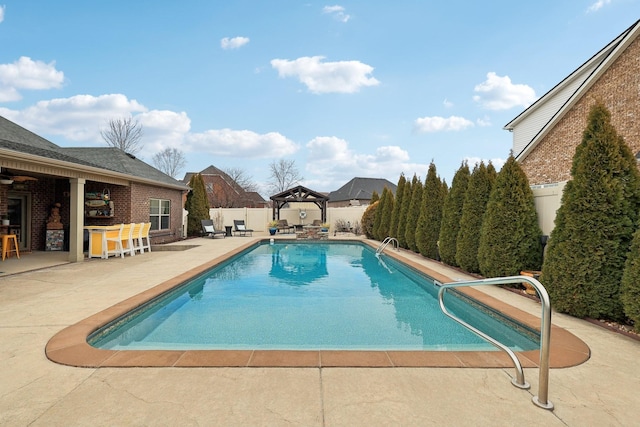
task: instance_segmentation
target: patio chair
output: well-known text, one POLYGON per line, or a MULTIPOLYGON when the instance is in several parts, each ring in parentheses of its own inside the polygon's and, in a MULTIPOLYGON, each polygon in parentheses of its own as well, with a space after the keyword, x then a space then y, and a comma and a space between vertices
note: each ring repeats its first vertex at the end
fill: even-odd
POLYGON ((279 219, 278 222, 277 226, 278 232, 283 233, 294 233, 295 231, 295 226, 291 225, 289 225, 287 220, 285 219, 279 219))
POLYGON ((252 236, 252 233, 254 230, 246 228, 246 226, 244 220, 234 220, 234 235, 245 236, 252 236))
POLYGON ((135 253, 133 241, 133 232, 135 225, 134 223, 124 224, 122 231, 122 251, 123 255, 129 253, 128 254, 135 257, 135 253))
POLYGON ((151 245, 149 232, 151 227, 151 222, 146 222, 148 223, 143 223, 143 224, 139 237, 140 247, 141 253, 144 253, 145 248, 148 252, 151 252, 151 245))
POLYGON ((140 240, 142 230, 144 226, 144 223, 134 223, 132 231, 132 237, 133 253, 135 254, 136 250, 143 254, 143 248, 142 250, 143 243, 141 239, 140 240))
POLYGON ((206 236, 211 238, 215 238, 216 235, 220 235, 224 237, 226 237, 226 233, 225 231, 215 230, 213 220, 209 219, 204 219, 206 220, 201 220, 202 229, 206 236))
MULTIPOLYGON (((105 234, 105 240, 107 245, 106 252, 106 258, 112 255, 119 256, 124 258, 124 254, 122 241, 123 237, 123 230, 126 224, 121 224, 116 228, 108 230, 105 234)), ((127 230, 127 234, 131 231, 127 230)))

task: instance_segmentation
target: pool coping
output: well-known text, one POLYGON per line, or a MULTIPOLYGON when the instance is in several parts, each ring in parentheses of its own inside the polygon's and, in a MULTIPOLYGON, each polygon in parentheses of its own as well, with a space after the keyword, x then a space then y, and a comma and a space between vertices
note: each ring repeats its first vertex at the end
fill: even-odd
MULTIPOLYGON (((46 343, 45 354, 49 360, 64 365, 89 368, 112 367, 312 367, 447 367, 470 368, 504 368, 513 367, 513 363, 506 353, 497 351, 366 351, 332 350, 108 350, 95 348, 87 343, 87 338, 99 328, 152 299, 174 288, 187 280, 257 244, 261 240, 248 243, 212 260, 118 303, 58 332, 46 343)), ((549 367, 554 368, 563 368, 580 365, 590 358, 590 349, 582 340, 564 329, 552 324, 549 367)), ((473 288, 466 288, 461 291, 482 303, 496 309, 517 321, 536 330, 541 329, 539 318, 507 304, 473 288)), ((451 278, 403 256, 402 252, 388 251, 384 253, 443 283, 452 282, 451 278)), ((539 366, 539 350, 516 352, 523 368, 534 368, 539 366)), ((361 242, 373 246, 369 241, 361 242)))

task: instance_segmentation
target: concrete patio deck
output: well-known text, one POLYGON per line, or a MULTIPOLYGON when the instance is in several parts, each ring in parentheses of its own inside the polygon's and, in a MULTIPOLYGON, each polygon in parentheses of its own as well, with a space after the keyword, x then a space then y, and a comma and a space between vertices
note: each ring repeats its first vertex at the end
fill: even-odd
MULTIPOLYGON (((174 244, 197 246, 184 251, 157 251, 133 257, 87 260, 83 263, 65 264, 64 254, 24 254, 20 260, 8 259, 0 266, 0 309, 0 425, 16 426, 87 425, 296 425, 303 426, 452 425, 629 426, 638 424, 640 371, 637 367, 640 351, 640 342, 575 318, 554 313, 553 323, 569 331, 587 343, 591 351, 591 358, 582 365, 550 371, 549 399, 555 406, 554 412, 541 409, 531 404, 531 397, 537 393, 538 368, 525 368, 526 379, 531 383, 531 390, 520 390, 510 384, 513 368, 345 368, 341 367, 287 368, 77 368, 52 363, 45 355, 45 345, 59 331, 113 305, 247 243, 253 238, 234 237, 223 239, 194 239, 174 244), (64 264, 21 273, 9 263, 22 263, 22 267, 43 255, 53 255, 47 262, 64 264)), ((480 289, 536 317, 540 315, 540 306, 534 301, 500 289, 480 289)), ((466 278, 463 274, 417 256, 403 253, 407 257, 455 280, 466 278)))

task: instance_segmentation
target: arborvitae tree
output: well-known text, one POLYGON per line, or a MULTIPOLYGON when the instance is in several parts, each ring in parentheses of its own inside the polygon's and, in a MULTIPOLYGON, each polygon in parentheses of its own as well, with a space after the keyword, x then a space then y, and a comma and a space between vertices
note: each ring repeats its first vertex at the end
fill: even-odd
POLYGON ((627 258, 621 282, 621 299, 626 316, 633 320, 634 324, 634 329, 640 333, 640 228, 634 235, 627 258))
POLYGON ((368 206, 362 216, 361 221, 362 229, 368 239, 374 239, 373 231, 374 227, 375 216, 379 206, 379 201, 376 201, 368 206))
POLYGON ((380 201, 380 208, 377 210, 381 211, 380 222, 376 231, 377 233, 377 240, 383 241, 382 240, 389 236, 389 231, 392 212, 394 208, 394 197, 392 192, 386 187, 384 186, 380 201))
POLYGON ((462 215, 462 211, 468 186, 470 174, 468 165, 465 161, 460 167, 454 176, 451 188, 447 195, 443 209, 441 226, 439 236, 439 252, 441 260, 447 264, 454 266, 458 266, 456 261, 457 239, 460 227, 460 223, 462 215))
POLYGON ((414 174, 412 182, 406 181, 404 185, 402 199, 402 205, 400 208, 400 214, 396 233, 400 247, 408 249, 408 247, 406 239, 405 234, 407 219, 413 191, 413 187, 418 181, 418 177, 414 174))
POLYGON ((541 233, 534 204, 534 198, 525 173, 511 154, 498 174, 489 199, 481 230, 478 260, 481 273, 486 277, 492 277, 518 275, 521 270, 539 270, 542 262, 542 254, 541 233))
POLYGON ((423 186, 419 179, 414 177, 411 188, 412 188, 412 192, 409 207, 407 213, 405 228, 404 232, 407 248, 415 252, 418 251, 416 244, 416 229, 417 223, 420 213, 420 208, 422 204, 423 186))
POLYGON ((416 245, 420 253, 424 256, 433 259, 439 259, 438 244, 440 228, 441 226, 443 205, 445 197, 446 187, 437 175, 435 163, 431 162, 425 182, 420 215, 417 223, 416 234, 416 245))
POLYGON ((393 210, 391 216, 389 227, 389 236, 396 238, 398 237, 397 231, 400 215, 402 204, 402 200, 404 185, 406 181, 403 172, 398 181, 394 202, 393 210))
MULTIPOLYGON (((372 234, 374 239, 381 240, 379 233, 380 229, 380 225, 382 221, 382 216, 384 208, 385 200, 381 197, 377 197, 378 207, 375 211, 374 219, 373 228, 372 234)), ((384 190, 386 187, 383 190, 382 196, 384 196, 384 190)), ((377 193, 373 193, 376 195, 377 196, 377 193)))
POLYGON ((374 190, 371 197, 370 204, 372 204, 379 200, 380 198, 378 192, 374 190))
POLYGON ((495 169, 491 163, 487 166, 482 162, 475 166, 473 172, 470 177, 467 191, 465 197, 459 231, 456 244, 456 261, 458 265, 466 271, 472 273, 480 273, 478 262, 478 251, 482 222, 496 175, 495 169))
POLYGON ((611 123, 610 113, 600 101, 590 109, 587 125, 573 159, 571 178, 565 186, 561 205, 557 212, 554 228, 549 239, 542 276, 542 281, 548 290, 555 309, 579 317, 605 318, 622 321, 624 312, 620 296, 620 284, 627 254, 637 222, 640 205, 640 179, 633 154, 611 123))
POLYGON ((188 185, 192 189, 187 195, 185 206, 185 208, 188 212, 187 233, 188 236, 198 236, 202 234, 201 220, 206 219, 210 219, 208 200, 203 179, 200 174, 193 174, 188 185))

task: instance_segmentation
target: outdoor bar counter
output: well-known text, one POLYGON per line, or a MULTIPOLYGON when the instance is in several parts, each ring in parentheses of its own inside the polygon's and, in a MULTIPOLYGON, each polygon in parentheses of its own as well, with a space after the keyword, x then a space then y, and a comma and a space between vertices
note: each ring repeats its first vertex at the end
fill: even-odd
POLYGON ((108 253, 109 249, 114 250, 115 248, 115 242, 107 242, 107 237, 108 233, 115 233, 114 236, 116 236, 120 229, 121 225, 113 225, 111 226, 85 226, 84 229, 88 231, 89 237, 88 257, 91 258, 95 257, 104 259, 108 258, 108 253))

